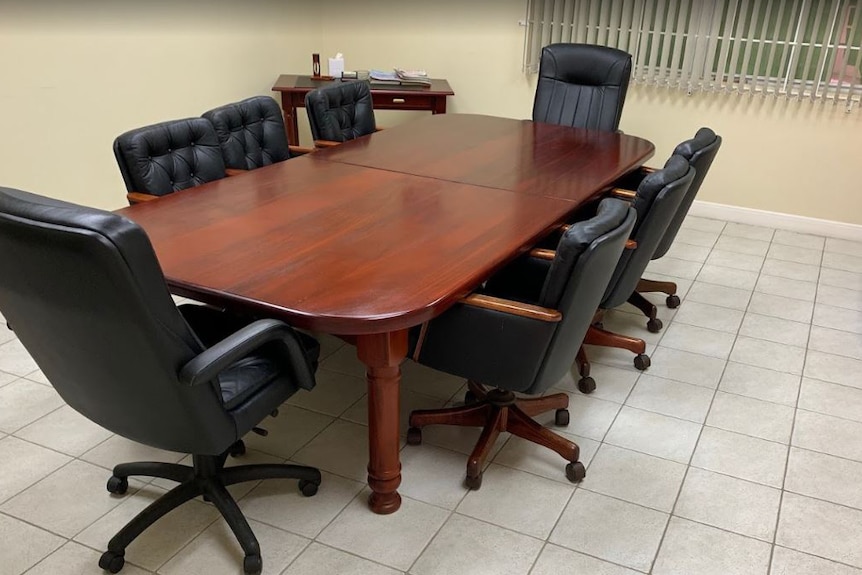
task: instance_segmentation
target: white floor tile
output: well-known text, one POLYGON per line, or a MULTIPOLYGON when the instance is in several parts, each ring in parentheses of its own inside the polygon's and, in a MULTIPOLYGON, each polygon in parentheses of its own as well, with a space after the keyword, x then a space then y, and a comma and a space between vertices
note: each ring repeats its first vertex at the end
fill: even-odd
POLYGON ((283 575, 396 575, 401 575, 401 572, 339 550, 312 542, 292 564, 283 573, 283 575))
POLYGON ((790 493, 784 493, 776 538, 776 544, 857 567, 862 566, 862 547, 859 543, 862 530, 862 511, 790 493))
POLYGON ((683 519, 672 517, 652 572, 657 575, 767 575, 770 556, 770 545, 767 543, 683 519))
POLYGON ((764 263, 760 273, 790 279, 813 282, 817 281, 820 274, 820 267, 816 265, 785 261, 771 258, 767 258, 764 263))
POLYGON ((107 469, 112 469, 116 464, 143 461, 149 461, 178 463, 186 454, 156 449, 115 435, 81 455, 80 459, 107 469))
POLYGON ((812 249, 823 250, 825 241, 824 237, 782 230, 777 230, 774 235, 772 240, 773 244, 777 244, 807 248, 812 249))
POLYGON ((452 397, 465 383, 464 378, 451 375, 426 367, 408 359, 401 365, 402 377, 401 385, 403 390, 408 390, 446 400, 452 397))
MULTIPOLYGON (((635 370, 622 369, 598 363, 592 363, 589 375, 598 383, 596 389, 590 396, 594 398, 607 400, 618 403, 624 403, 639 376, 639 372, 635 370)), ((569 373, 553 387, 575 394, 577 391, 577 382, 580 378, 577 365, 573 365, 569 373)))
POLYGON ((734 287, 728 287, 699 281, 695 281, 686 297, 686 301, 694 301, 744 311, 748 306, 752 293, 750 289, 742 289, 734 287))
POLYGON ((788 446, 782 444, 706 426, 703 430, 694 453, 691 466, 778 488, 781 488, 785 472, 788 446))
POLYGON ((829 268, 821 268, 819 280, 820 284, 829 286, 840 287, 857 291, 862 291, 862 273, 857 273, 829 268))
POLYGON ((715 244, 717 249, 751 255, 762 256, 766 254, 769 247, 769 241, 736 237, 727 235, 727 228, 715 244))
POLYGON ((862 273, 862 258, 858 254, 854 255, 832 252, 827 249, 823 255, 822 267, 826 268, 830 268, 857 273, 862 273))
POLYGON ((364 379, 366 372, 366 366, 358 359, 356 348, 352 345, 345 345, 321 362, 321 367, 328 370, 364 379))
POLYGON ((37 420, 62 406, 64 402, 53 388, 35 383, 25 379, 19 379, 0 389, 0 431, 11 433, 37 420))
MULTIPOLYGON (((26 572, 26 575, 54 575, 65 573, 79 575, 99 575, 106 573, 97 566, 101 553, 77 543, 70 541, 26 572)), ((122 569, 123 575, 146 575, 148 572, 128 563, 122 569)))
MULTIPOLYGON (((583 395, 578 392, 570 393, 570 398, 568 410, 570 414, 570 423, 564 427, 555 427, 554 429, 575 435, 588 438, 597 441, 601 441, 609 429, 621 407, 619 404, 583 395)), ((536 417, 535 420, 543 424, 548 424, 553 421, 554 416, 553 411, 536 417)), ((597 386, 601 386, 601 382, 597 382, 597 386)))
POLYGON ((822 250, 795 246, 789 246, 773 243, 770 248, 767 254, 767 259, 774 259, 812 265, 819 265, 821 260, 822 250))
POLYGON ((761 274, 758 279, 756 284, 753 289, 758 292, 808 301, 814 301, 817 289, 817 283, 813 281, 804 281, 785 278, 765 274, 761 274))
POLYGON ((815 302, 857 311, 862 311, 862 291, 827 285, 819 282, 815 302))
MULTIPOLYGON (((786 343, 778 343, 741 335, 737 338, 730 356, 731 361, 798 375, 802 374, 805 357, 805 348, 792 346, 786 343)), ((776 325, 771 323, 768 319, 758 323, 751 324, 750 331, 762 335, 769 335, 777 339, 780 337, 774 334, 776 325)))
POLYGON ((317 538, 319 542, 403 571, 408 569, 419 556, 435 534, 449 516, 449 511, 404 497, 400 509, 395 513, 387 515, 377 515, 371 512, 367 504, 366 490, 362 492, 317 538))
MULTIPOLYGON (((464 484, 467 457, 463 454, 424 443, 419 446, 406 446, 401 450, 402 482, 399 490, 401 494, 426 503, 454 510, 469 490, 464 484)), ((556 470, 560 474, 565 462, 556 470)))
POLYGON ((342 420, 336 420, 303 448, 298 451, 291 459, 301 464, 315 467, 335 474, 362 482, 366 482, 367 476, 368 452, 368 427, 342 420))
POLYGON ((1 388, 15 381, 20 378, 18 376, 0 371, 0 388, 1 388))
POLYGON ((690 301, 679 309, 674 319, 674 324, 684 324, 731 333, 736 333, 739 329, 744 315, 742 311, 690 301))
POLYGON ((852 420, 862 423, 862 389, 835 384, 807 378, 803 378, 798 408, 852 420))
MULTIPOLYGON (((412 391, 407 389, 402 389, 400 393, 400 399, 399 428, 401 435, 405 435, 409 426, 409 416, 412 411, 422 409, 435 409, 444 407, 446 404, 446 400, 412 391)), ((365 395, 341 415, 342 419, 368 426, 368 396, 365 395)))
POLYGON ((722 233, 723 236, 728 236, 751 239, 759 240, 768 242, 772 240, 775 230, 771 228, 730 222, 725 227, 722 233))
MULTIPOLYGON (((565 467, 567 463, 559 454, 547 448, 516 436, 512 436, 494 458, 493 462, 563 483, 568 483, 565 473, 565 467)), ((562 432, 557 428, 553 426, 552 431, 577 444, 580 449, 579 459, 585 466, 589 466, 600 444, 596 441, 586 438, 562 432)), ((464 460, 462 456, 461 460, 463 468, 464 460)))
POLYGON ((76 457, 91 449, 111 436, 111 432, 94 423, 68 406, 64 406, 37 420, 16 432, 16 436, 32 442, 67 454, 76 457))
POLYGON ((667 514, 602 495, 579 489, 574 495, 549 539, 552 543, 621 565, 642 571, 648 571, 658 548, 668 518, 667 514))
POLYGON ((420 575, 447 575, 455 573, 466 575, 481 575, 488 573, 503 575, 526 575, 530 570, 543 545, 543 541, 470 518, 455 514, 443 526, 410 570, 411 574, 420 575))
POLYGON ((695 216, 688 214, 684 220, 682 225, 682 229, 687 230, 696 230, 713 233, 720 233, 727 225, 725 221, 695 216))
POLYGON ((19 376, 24 376, 36 370, 38 366, 18 339, 13 339, 1 345, 0 346, 0 371, 13 374, 19 376))
POLYGON ((835 253, 853 255, 857 255, 862 253, 862 242, 859 242, 834 238, 826 238, 825 251, 835 253))
POLYGON ((63 538, 13 518, 0 514, 0 555, 3 559, 2 564, 2 572, 16 575, 22 573, 49 555, 65 543, 63 538))
POLYGON ((813 302, 807 302, 797 299, 774 295, 755 292, 752 296, 748 311, 754 313, 794 321, 806 323, 810 323, 813 311, 813 302))
POLYGON ((652 363, 648 371, 650 375, 714 389, 718 386, 727 362, 722 359, 669 348, 659 345, 651 357, 652 363))
POLYGON ((806 361, 804 369, 804 375, 812 378, 854 387, 862 389, 862 380, 859 376, 862 371, 862 360, 855 359, 816 351, 809 349, 806 356, 806 361))
POLYGON ((773 554, 771 572, 777 575, 862 575, 862 571, 824 559, 789 549, 776 545, 773 554))
POLYGON ((706 264, 726 268, 731 268, 754 272, 759 272, 764 262, 764 256, 742 254, 718 249, 713 249, 706 261, 706 264))
POLYGON ((701 246, 697 246, 680 242, 674 242, 666 255, 678 259, 702 263, 706 260, 710 252, 710 248, 701 246))
POLYGON ((800 376, 792 374, 729 361, 718 387, 722 391, 795 407, 800 385, 800 376))
POLYGON ((706 421, 706 425, 718 428, 785 444, 789 442, 793 422, 794 408, 787 406, 763 401, 746 397, 729 394, 719 391, 716 395, 706 421))
POLYGON ((791 447, 785 484, 785 490, 862 510, 862 463, 852 461, 812 451, 791 447))
POLYGON ((698 273, 701 269, 702 263, 696 262, 666 256, 650 262, 647 267, 647 275, 654 273, 679 277, 692 280, 697 277, 698 273))
POLYGON ((366 384, 365 379, 334 372, 321 368, 316 372, 316 386, 310 391, 301 390, 289 398, 287 404, 335 417, 340 415, 366 394, 366 384))
POLYGON ((608 434, 605 441, 610 444, 678 462, 687 464, 694 449, 701 428, 700 424, 690 422, 624 406, 608 434))
POLYGON ((291 458, 294 454, 333 422, 334 417, 287 405, 282 405, 279 409, 278 417, 267 417, 258 425, 269 432, 265 438, 250 431, 243 439, 246 445, 250 448, 285 459, 291 458))
POLYGON ((812 325, 809 343, 809 349, 844 356, 859 360, 862 360, 862 334, 848 332, 812 325))
MULTIPOLYGON (((716 284, 722 286, 747 290, 751 290, 755 287, 758 277, 758 271, 743 270, 731 267, 725 267, 708 263, 702 267, 697 277, 697 282, 702 283, 716 284)), ((760 257, 758 256, 744 256, 747 257, 760 257)))
POLYGON ((562 573, 600 575, 635 575, 639 572, 616 565, 576 552, 552 544, 546 544, 530 575, 558 575, 562 573))
POLYGON ((699 327, 680 324, 673 324, 665 328, 664 336, 661 341, 662 345, 669 348, 705 355, 722 359, 727 359, 734 344, 735 335, 699 327))
POLYGON ((0 475, 0 502, 7 500, 26 488, 40 480, 70 461, 70 457, 11 436, 0 439, 0 461, 4 461, 3 471, 0 475))
POLYGON ((481 489, 469 492, 455 510, 459 513, 534 537, 547 538, 568 501, 574 489, 574 484, 564 484, 492 463, 483 474, 483 481, 481 489))
POLYGON ((674 511, 674 515, 751 537, 771 542, 775 531, 781 491, 774 488, 691 467, 687 475, 674 511))
POLYGON ((686 227, 679 230, 675 240, 683 243, 707 247, 713 247, 720 234, 721 230, 715 230, 705 231, 686 227))
POLYGON ((862 311, 850 310, 842 307, 838 307, 817 303, 814 308, 813 325, 860 334, 862 334, 862 311))
POLYGON ((765 340, 781 344, 803 348, 807 345, 810 328, 809 324, 763 315, 748 313, 743 321, 739 332, 740 336, 765 340))
POLYGON ((684 477, 686 469, 684 465, 606 444, 603 444, 591 463, 586 477, 580 484, 581 488, 600 493, 640 505, 669 513, 672 509, 684 477))
POLYGON ((639 379, 632 393, 626 401, 626 405, 633 407, 699 423, 704 423, 713 395, 713 391, 703 387, 652 376, 645 373, 639 379))
POLYGON ((792 445, 807 449, 850 459, 862 462, 862 423, 798 409, 793 434, 792 445))

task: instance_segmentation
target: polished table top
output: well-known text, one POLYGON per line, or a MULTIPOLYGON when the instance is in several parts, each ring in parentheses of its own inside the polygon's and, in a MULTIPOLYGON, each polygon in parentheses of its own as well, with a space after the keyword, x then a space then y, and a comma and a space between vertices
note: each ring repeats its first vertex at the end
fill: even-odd
POLYGON ((581 205, 653 155, 653 145, 639 138, 484 116, 436 115, 304 156, 119 210, 146 229, 172 291, 203 301, 285 319, 296 326, 350 337, 356 343, 358 358, 367 366, 370 508, 377 513, 392 513, 400 507, 399 414, 400 368, 408 349, 408 330, 439 314, 552 229, 581 205))

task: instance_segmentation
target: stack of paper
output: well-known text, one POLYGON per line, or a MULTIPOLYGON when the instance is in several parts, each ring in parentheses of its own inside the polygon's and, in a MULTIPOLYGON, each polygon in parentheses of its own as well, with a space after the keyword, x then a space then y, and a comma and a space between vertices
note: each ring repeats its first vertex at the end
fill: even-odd
POLYGON ((416 85, 431 86, 431 81, 423 70, 406 70, 396 69, 392 72, 387 72, 379 70, 371 70, 370 76, 371 81, 375 83, 384 83, 396 85, 416 85))

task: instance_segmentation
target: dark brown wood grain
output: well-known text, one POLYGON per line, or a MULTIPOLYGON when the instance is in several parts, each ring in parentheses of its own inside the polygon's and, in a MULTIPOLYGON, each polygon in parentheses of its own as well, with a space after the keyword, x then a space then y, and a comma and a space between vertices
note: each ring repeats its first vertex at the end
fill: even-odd
POLYGON ((345 143, 333 149, 319 151, 315 158, 501 189, 532 195, 542 195, 582 202, 611 186, 614 181, 643 164, 654 152, 654 145, 646 140, 625 134, 593 131, 548 124, 478 115, 450 114, 419 119, 409 124, 345 143))

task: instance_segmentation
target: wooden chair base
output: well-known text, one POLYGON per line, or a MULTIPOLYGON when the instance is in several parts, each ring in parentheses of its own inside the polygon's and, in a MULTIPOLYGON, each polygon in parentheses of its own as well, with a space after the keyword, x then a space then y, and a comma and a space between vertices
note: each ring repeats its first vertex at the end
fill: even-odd
POLYGON ((645 293, 667 293, 666 304, 671 309, 677 308, 680 304, 680 299, 677 295, 677 286, 674 282, 650 280, 646 279, 640 279, 636 288, 636 293, 640 294, 645 293))
MULTIPOLYGON (((635 368, 642 371, 648 368, 652 364, 649 356, 645 354, 646 346, 644 340, 607 331, 602 328, 597 323, 590 326, 584 339, 583 345, 593 345, 626 349, 636 354, 633 361, 635 368)), ((596 387, 596 383, 590 375, 590 363, 583 346, 579 349, 576 359, 576 364, 581 378, 578 382, 578 390, 585 394, 592 393, 596 387)))
POLYGON ((567 461, 566 474, 570 481, 577 482, 585 477, 585 468, 579 461, 579 445, 569 441, 538 424, 532 417, 551 410, 556 410, 555 423, 560 426, 569 424, 568 395, 561 393, 542 397, 525 399, 516 398, 513 392, 497 389, 487 389, 481 384, 469 381, 467 399, 474 399, 475 403, 448 408, 413 411, 410 416, 407 442, 411 445, 421 444, 421 427, 440 424, 484 428, 467 462, 466 485, 473 490, 481 488, 483 469, 488 455, 500 432, 507 432, 548 448, 556 452, 567 461))

